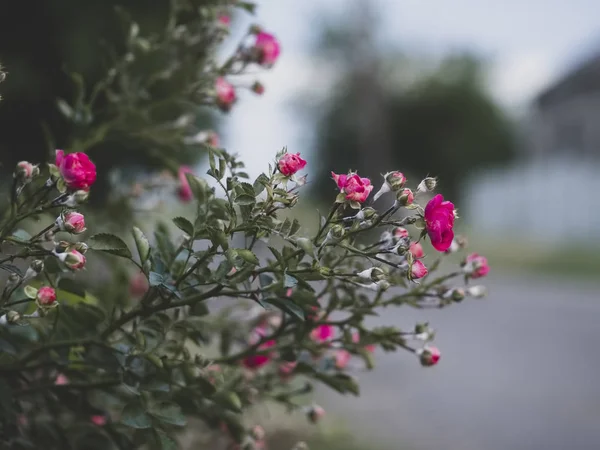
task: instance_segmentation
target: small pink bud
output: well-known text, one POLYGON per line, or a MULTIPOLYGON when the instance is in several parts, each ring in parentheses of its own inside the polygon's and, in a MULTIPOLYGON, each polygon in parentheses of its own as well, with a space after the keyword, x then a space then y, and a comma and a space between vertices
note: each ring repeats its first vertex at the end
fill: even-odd
POLYGON ((91 415, 90 421, 97 426, 102 426, 106 425, 107 421, 107 420, 106 416, 102 415, 93 415, 92 417, 91 415))
POLYGON ((396 191, 402 188, 405 184, 407 180, 403 173, 397 171, 395 172, 391 172, 385 175, 385 180, 388 185, 392 191, 396 191))
POLYGON ((37 293, 37 297, 36 297, 38 305, 47 307, 51 306, 55 303, 56 299, 56 294, 55 290, 51 287, 47 286, 44 286, 39 289, 37 293))
POLYGON ((190 185, 187 179, 186 174, 188 173, 192 173, 192 169, 187 166, 181 166, 178 171, 179 185, 177 192, 179 199, 183 202, 190 202, 193 198, 193 193, 190 185))
POLYGON ((260 441, 264 440, 266 434, 264 428, 259 425, 257 425, 252 428, 251 433, 252 438, 256 440, 256 441, 260 441))
MULTIPOLYGON (((257 369, 263 366, 268 363, 272 359, 272 355, 268 353, 266 354, 262 354, 250 355, 243 360, 242 363, 246 368, 251 369, 257 369)), ((271 340, 266 342, 259 347, 259 350, 265 350, 275 345, 275 340, 271 340)))
POLYGON ((73 270, 79 270, 83 268, 86 264, 86 260, 85 256, 78 251, 73 249, 68 252, 59 255, 65 255, 61 257, 61 259, 67 267, 73 270))
POLYGON ((344 349, 340 349, 335 352, 335 365, 337 369, 341 370, 345 368, 348 364, 350 361, 352 356, 351 353, 344 349))
POLYGON ((144 295, 147 291, 149 287, 148 281, 144 273, 140 271, 130 279, 129 290, 130 294, 134 297, 140 297, 144 295))
POLYGON ((255 61, 261 65, 268 67, 270 67, 275 64, 280 54, 280 45, 277 39, 271 34, 261 31, 256 34, 256 39, 252 50, 255 55, 255 61))
POLYGON ((319 422, 323 417, 325 415, 325 411, 322 407, 318 405, 314 405, 308 410, 307 415, 308 419, 313 423, 315 424, 319 422))
POLYGON ((70 211, 62 215, 57 219, 56 224, 60 231, 65 231, 74 234, 79 234, 83 233, 86 229, 85 224, 85 219, 83 214, 74 211, 70 211))
POLYGON ((334 327, 331 325, 321 325, 314 329, 313 329, 310 335, 313 340, 320 343, 326 342, 334 338, 334 327))
POLYGON ((410 189, 406 188, 398 192, 397 198, 398 202, 401 206, 409 206, 413 204, 414 200, 414 195, 413 193, 410 189))
POLYGON ((281 379, 285 381, 289 379, 293 373, 297 365, 297 362, 292 361, 290 362, 285 362, 280 365, 278 371, 281 379))
POLYGON ((404 238, 409 236, 409 233, 407 229, 402 227, 395 227, 393 231, 393 237, 397 239, 399 239, 404 238))
POLYGON ((39 169, 35 166, 27 161, 22 161, 17 164, 16 169, 14 175, 15 177, 20 179, 25 182, 29 182, 34 177, 36 172, 39 174, 39 169))
POLYGON ((236 92, 234 86, 222 77, 218 77, 215 84, 216 92, 216 104, 222 111, 227 112, 229 111, 236 100, 236 92))
POLYGON ((424 251, 422 245, 418 242, 414 242, 410 244, 409 250, 415 259, 419 259, 424 257, 424 251))
POLYGON ((293 154, 289 153, 285 153, 280 159, 278 163, 278 167, 280 171, 284 176, 288 177, 293 175, 300 170, 301 170, 306 166, 307 162, 300 157, 300 153, 293 154))
POLYGON ((59 374, 56 378, 55 381, 55 385, 67 385, 69 382, 68 378, 63 374, 59 374))
POLYGON ((418 279, 422 278, 428 274, 428 270, 424 264, 419 260, 415 260, 413 263, 411 268, 410 279, 415 280, 413 279, 418 279))
POLYGON ((432 366, 438 363, 439 359, 441 358, 441 354, 439 350, 435 347, 431 346, 427 346, 422 349, 418 349, 416 353, 422 365, 426 367, 432 366))
POLYGON ((473 253, 467 256, 466 261, 464 265, 463 270, 469 277, 475 279, 480 278, 485 276, 489 273, 490 269, 486 258, 477 254, 478 253, 473 253))
POLYGON ((221 14, 218 18, 218 23, 222 26, 226 28, 228 28, 229 27, 231 23, 231 19, 229 15, 223 14, 221 14))

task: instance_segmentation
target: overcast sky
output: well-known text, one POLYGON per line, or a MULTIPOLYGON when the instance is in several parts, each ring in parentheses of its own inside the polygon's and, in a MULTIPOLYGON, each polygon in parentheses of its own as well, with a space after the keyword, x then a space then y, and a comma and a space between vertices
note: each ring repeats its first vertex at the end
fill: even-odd
MULTIPOLYGON (((490 61, 490 91, 509 109, 523 107, 537 93, 586 56, 600 49, 600 0, 594 0, 415 0, 372 0, 381 18, 380 37, 387 42, 434 55, 457 49, 473 49, 490 61)), ((353 0, 259 0, 255 21, 278 36, 282 44, 282 56, 273 70, 259 76, 267 88, 263 97, 257 98, 246 92, 225 121, 223 144, 229 151, 241 154, 247 162, 251 176, 260 173, 277 150, 286 145, 293 152, 299 151, 315 162, 319 159, 307 146, 304 124, 299 123, 289 103, 300 93, 308 89, 326 88, 327 84, 326 72, 315 67, 309 56, 311 40, 319 17, 334 17, 338 12, 351 7, 353 0)))

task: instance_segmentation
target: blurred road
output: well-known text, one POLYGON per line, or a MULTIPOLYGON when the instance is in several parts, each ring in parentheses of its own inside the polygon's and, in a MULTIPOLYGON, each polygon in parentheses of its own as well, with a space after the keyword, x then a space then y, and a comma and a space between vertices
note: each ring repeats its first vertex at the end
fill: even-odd
POLYGON ((443 351, 439 366, 421 369, 415 357, 405 352, 378 354, 376 371, 369 372, 358 371, 362 392, 360 399, 340 397, 328 392, 319 395, 318 401, 346 419, 354 430, 364 430, 364 438, 392 444, 392 449, 455 450, 533 450, 600 449, 600 360, 597 346, 600 342, 600 285, 555 280, 551 278, 513 277, 494 275, 484 280, 491 292, 485 300, 470 299, 448 309, 416 311, 409 308, 389 309, 373 322, 380 324, 393 324, 408 329, 418 320, 428 320, 437 331, 436 344, 443 351))

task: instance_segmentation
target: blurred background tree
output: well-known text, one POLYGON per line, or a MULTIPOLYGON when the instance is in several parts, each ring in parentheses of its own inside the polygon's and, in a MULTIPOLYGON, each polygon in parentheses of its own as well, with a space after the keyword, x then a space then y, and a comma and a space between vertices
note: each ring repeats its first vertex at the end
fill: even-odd
POLYGON ((155 0, 151 3, 135 0, 107 0, 86 2, 85 7, 73 0, 18 2, 2 0, 0 6, 0 61, 10 75, 3 86, 3 104, 0 110, 0 158, 5 178, 20 160, 46 161, 55 148, 88 152, 95 162, 102 177, 91 201, 97 205, 104 204, 110 193, 108 178, 114 168, 146 170, 166 166, 174 170, 181 164, 195 164, 203 153, 200 147, 183 143, 184 134, 212 127, 214 120, 202 105, 203 99, 194 99, 190 80, 197 80, 196 72, 211 55, 214 44, 223 37, 205 25, 210 21, 197 20, 203 6, 231 3, 224 0, 155 0), (188 114, 192 122, 182 127, 156 126, 174 121, 188 114), (198 38, 196 42, 190 42, 177 35, 177 27, 186 26, 186 37, 198 38), (118 76, 111 72, 118 64, 118 76))
MULTIPOLYGON (((442 178, 441 192, 458 202, 465 179, 469 172, 479 168, 508 162, 514 157, 518 142, 515 129, 509 119, 486 90, 484 62, 475 55, 467 53, 452 54, 445 57, 431 68, 418 68, 419 74, 412 80, 410 75, 420 63, 416 59, 401 55, 394 49, 387 49, 376 40, 377 20, 373 15, 368 1, 354 2, 349 15, 336 21, 336 25, 326 24, 319 37, 315 55, 337 66, 344 75, 336 83, 331 95, 320 104, 316 132, 316 149, 321 167, 340 171, 347 167, 361 168, 361 175, 372 178, 377 186, 382 179, 380 174, 398 169, 415 180, 428 175, 442 178)), ((321 199, 328 198, 331 190, 325 174, 319 174, 314 191, 321 199)))

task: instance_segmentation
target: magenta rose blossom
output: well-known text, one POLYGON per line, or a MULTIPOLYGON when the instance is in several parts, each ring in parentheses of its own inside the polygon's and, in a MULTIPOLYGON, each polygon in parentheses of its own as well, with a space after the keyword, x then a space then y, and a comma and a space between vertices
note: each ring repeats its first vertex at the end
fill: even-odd
POLYGON ((484 277, 489 273, 490 269, 486 258, 477 254, 478 253, 473 253, 468 255, 466 259, 466 263, 465 268, 468 273, 470 277, 474 279, 484 277))
POLYGON ((357 173, 352 173, 347 175, 331 173, 332 177, 340 189, 346 196, 347 200, 363 203, 367 198, 373 189, 373 186, 368 178, 361 178, 357 173))
POLYGON ((264 66, 272 66, 277 60, 280 54, 280 45, 277 39, 272 34, 261 32, 256 35, 256 38, 254 48, 257 49, 259 54, 258 59, 258 63, 264 66))
POLYGON ((283 175, 288 176, 294 175, 297 172, 305 167, 307 163, 304 159, 301 158, 299 153, 294 154, 286 153, 281 158, 278 163, 279 170, 283 175))
POLYGON ((312 339, 318 342, 324 342, 328 341, 332 339, 334 335, 334 327, 331 325, 320 325, 312 331, 310 335, 312 339))
MULTIPOLYGON (((257 369, 263 366, 270 361, 272 355, 268 354, 259 354, 257 355, 252 355, 245 358, 242 363, 246 368, 251 369, 257 369)), ((259 347, 259 350, 265 350, 275 345, 275 340, 271 340, 266 342, 259 347)))
POLYGON ((428 202, 425 208, 424 216, 426 225, 426 229, 432 244, 435 249, 441 252, 445 251, 451 246, 454 236, 453 228, 455 218, 454 207, 453 203, 444 200, 442 194, 438 194, 428 202))
POLYGON ((222 77, 218 77, 215 84, 217 105, 225 112, 230 110, 233 104, 236 100, 236 92, 234 86, 222 77))
POLYGON ((65 155, 64 150, 56 150, 56 158, 55 163, 61 174, 68 188, 74 190, 82 190, 87 191, 96 179, 96 167, 86 154, 78 152, 65 155))
POLYGON ((181 166, 178 171, 179 183, 179 187, 177 193, 181 201, 185 202, 189 202, 193 199, 193 195, 192 190, 186 176, 187 173, 192 173, 192 169, 187 166, 181 166))

